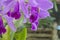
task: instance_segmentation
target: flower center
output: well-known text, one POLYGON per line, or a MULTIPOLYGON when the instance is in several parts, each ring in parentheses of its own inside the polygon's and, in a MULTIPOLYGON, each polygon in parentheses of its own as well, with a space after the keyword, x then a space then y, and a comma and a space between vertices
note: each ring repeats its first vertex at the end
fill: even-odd
POLYGON ((7 13, 9 17, 12 17, 16 19, 19 19, 21 15, 19 11, 19 5, 18 1, 8 13, 7 13))
POLYGON ((31 15, 30 18, 30 22, 35 22, 38 18, 39 14, 38 16, 38 8, 36 7, 31 7, 30 11, 31 15))

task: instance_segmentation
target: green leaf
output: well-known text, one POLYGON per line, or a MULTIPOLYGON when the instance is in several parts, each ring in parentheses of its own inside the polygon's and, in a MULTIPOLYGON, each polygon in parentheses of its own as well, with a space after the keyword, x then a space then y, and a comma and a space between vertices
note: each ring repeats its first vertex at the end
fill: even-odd
POLYGON ((16 40, 26 40, 27 34, 27 28, 24 27, 20 32, 16 32, 14 37, 15 37, 16 40))
POLYGON ((58 9, 56 0, 54 0, 54 7, 56 12, 58 12, 58 9))
POLYGON ((2 40, 10 40, 10 29, 8 25, 6 27, 6 33, 2 35, 2 40))

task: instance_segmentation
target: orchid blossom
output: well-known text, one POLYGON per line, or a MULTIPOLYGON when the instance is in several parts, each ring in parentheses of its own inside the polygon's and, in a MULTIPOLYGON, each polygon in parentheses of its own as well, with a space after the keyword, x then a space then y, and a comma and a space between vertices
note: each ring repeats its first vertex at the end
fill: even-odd
MULTIPOLYGON (((37 27, 39 23, 39 19, 44 19, 49 16, 50 16, 49 12, 47 11, 52 8, 53 8, 53 3, 49 0, 30 0, 26 1, 24 3, 24 0, 21 4, 21 11, 22 9, 25 17, 25 19, 30 19, 29 20, 30 24, 31 22, 32 28, 30 28, 34 31, 38 30, 37 29, 37 27)), ((26 21, 27 20, 25 20, 25 21, 26 21)))
MULTIPOLYGON (((28 1, 24 0, 4 0, 6 1, 2 0, 1 0, 0 5, 0 11, 1 17, 0 18, 4 17, 7 21, 8 24, 13 31, 16 31, 16 29, 13 22, 13 19, 17 20, 18 19, 22 16, 20 12, 22 11, 24 16, 24 19, 27 23, 27 19, 30 19, 28 21, 31 23, 32 27, 31 29, 34 31, 38 30, 37 29, 37 27, 39 23, 39 19, 44 19, 49 16, 50 16, 49 12, 47 11, 52 8, 53 8, 53 5, 51 1, 49 0, 26 0, 28 1), (3 8, 1 7, 3 6, 3 8), (2 8, 2 11, 1 9, 2 8)), ((1 18, 0 20, 2 21, 1 18)), ((3 25, 3 23, 1 24, 3 25)), ((2 27, 3 27, 4 26, 2 26, 2 27)), ((0 29, 1 29, 1 28, 0 27, 0 29)), ((5 31, 4 30, 4 32, 5 32, 5 31)), ((2 33, 2 32, 1 31, 1 33, 2 33)))
MULTIPOLYGON (((20 18, 21 15, 19 9, 19 2, 18 1, 8 0, 7 1, 1 0, 1 4, 0 2, 1 6, 0 9, 2 7, 4 8, 0 11, 1 17, 0 15, 1 21, 1 22, 3 22, 2 19, 3 16, 6 20, 11 29, 12 30, 16 32, 16 29, 14 25, 13 20, 16 19, 16 20, 20 18), (10 3, 9 4, 9 2, 10 2, 10 3)), ((0 28, 1 26, 0 30, 3 29, 1 28, 6 28, 4 27, 3 23, 1 23, 0 28), (2 24, 3 26, 1 27, 2 24)), ((5 31, 2 32, 0 31, 1 33, 1 34, 5 32, 5 31)), ((5 30, 6 29, 4 29, 4 30, 5 30)))

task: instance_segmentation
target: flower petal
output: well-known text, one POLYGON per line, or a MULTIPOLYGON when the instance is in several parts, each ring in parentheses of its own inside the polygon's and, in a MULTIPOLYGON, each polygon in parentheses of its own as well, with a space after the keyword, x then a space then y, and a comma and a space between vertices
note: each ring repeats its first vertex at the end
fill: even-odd
POLYGON ((40 9, 40 16, 39 14, 40 18, 40 19, 44 19, 49 16, 50 16, 49 12, 44 10, 40 9))
POLYGON ((36 31, 37 29, 37 25, 34 23, 32 23, 32 27, 31 30, 36 31))
POLYGON ((0 15, 0 34, 2 34, 6 32, 6 30, 3 23, 2 17, 0 15))
POLYGON ((14 17, 12 18, 18 19, 22 16, 21 15, 19 11, 19 3, 17 1, 16 3, 12 8, 7 14, 9 17, 14 17), (15 9, 16 9, 16 10, 15 11, 15 9), (11 10, 12 10, 12 11, 11 12, 11 10))
POLYGON ((37 4, 38 3, 40 8, 46 10, 53 8, 53 3, 49 0, 36 0, 37 4))
POLYGON ((23 12, 25 17, 28 18, 29 18, 28 10, 28 6, 26 6, 24 2, 21 4, 21 9, 23 12))
POLYGON ((32 14, 30 17, 30 22, 32 23, 36 21, 37 19, 38 21, 38 14, 32 14))
POLYGON ((37 0, 28 0, 28 1, 31 6, 35 6, 35 7, 39 4, 35 1, 37 0))
POLYGON ((5 14, 15 5, 15 1, 13 1, 8 5, 6 5, 2 4, 4 8, 1 13, 4 14, 5 14))
POLYGON ((0 3, 0 13, 2 10, 2 5, 0 3))
POLYGON ((6 15, 4 15, 4 17, 7 21, 7 22, 11 29, 12 30, 16 32, 16 29, 13 23, 13 18, 9 17, 6 15))

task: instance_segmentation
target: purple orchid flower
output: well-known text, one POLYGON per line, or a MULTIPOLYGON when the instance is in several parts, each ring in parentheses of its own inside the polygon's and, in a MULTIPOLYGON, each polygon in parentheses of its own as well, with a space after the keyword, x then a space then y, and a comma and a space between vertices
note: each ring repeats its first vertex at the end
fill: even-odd
POLYGON ((34 18, 37 16, 37 18, 35 20, 34 19, 30 19, 30 20, 34 20, 34 21, 36 20, 37 21, 37 23, 33 22, 32 27, 31 29, 35 31, 37 30, 37 27, 38 25, 35 25, 38 24, 38 21, 39 19, 45 19, 47 17, 51 15, 49 13, 48 11, 49 9, 53 8, 53 5, 52 2, 50 0, 34 0, 36 4, 36 7, 40 9, 38 12, 36 12, 37 10, 35 10, 36 8, 35 7, 31 9, 35 10, 35 12, 34 11, 31 11, 36 14, 37 13, 38 15, 35 15, 35 17, 34 18), (46 5, 46 6, 45 6, 46 5), (35 8, 35 9, 34 8, 35 8), (39 11, 40 11, 40 12, 39 11))
POLYGON ((31 30, 32 29, 34 31, 38 30, 37 29, 37 27, 39 23, 39 21, 38 23, 39 19, 44 19, 49 16, 50 16, 49 12, 47 11, 52 8, 53 8, 53 3, 49 0, 29 0, 26 2, 23 1, 21 5, 21 9, 22 9, 26 19, 27 18, 28 18, 32 26, 31 30))
POLYGON ((0 31, 0 34, 5 33, 6 32, 6 30, 3 24, 3 20, 2 19, 3 16, 6 20, 9 26, 10 26, 11 30, 15 31, 16 32, 16 28, 15 27, 13 21, 15 18, 16 20, 19 19, 20 17, 22 15, 20 14, 20 10, 19 10, 19 2, 15 0, 14 2, 13 0, 7 0, 7 1, 2 0, 0 4, 2 5, 0 6, 1 9, 1 6, 3 6, 4 7, 4 9, 0 11, 1 16, 0 16, 0 22, 1 22, 1 25, 0 25, 0 30, 2 30, 0 31), (9 3, 10 2, 10 3, 9 3), (2 17, 1 17, 2 16, 2 17), (2 26, 1 26, 2 25, 2 26))
POLYGON ((8 1, 1 0, 0 5, 1 3, 0 9, 0 13, 2 16, 3 17, 6 19, 8 24, 13 31, 16 31, 16 29, 13 23, 13 19, 17 19, 16 20, 20 18, 21 15, 20 12, 21 9, 24 15, 24 19, 26 23, 27 19, 29 19, 30 24, 31 22, 32 28, 31 29, 35 31, 37 30, 37 27, 39 23, 39 19, 43 19, 51 15, 49 14, 48 10, 54 7, 53 6, 53 5, 51 1, 49 0, 27 0, 29 1, 21 0, 6 0, 8 1), (1 10, 1 6, 5 7, 3 8, 5 9, 1 10))

